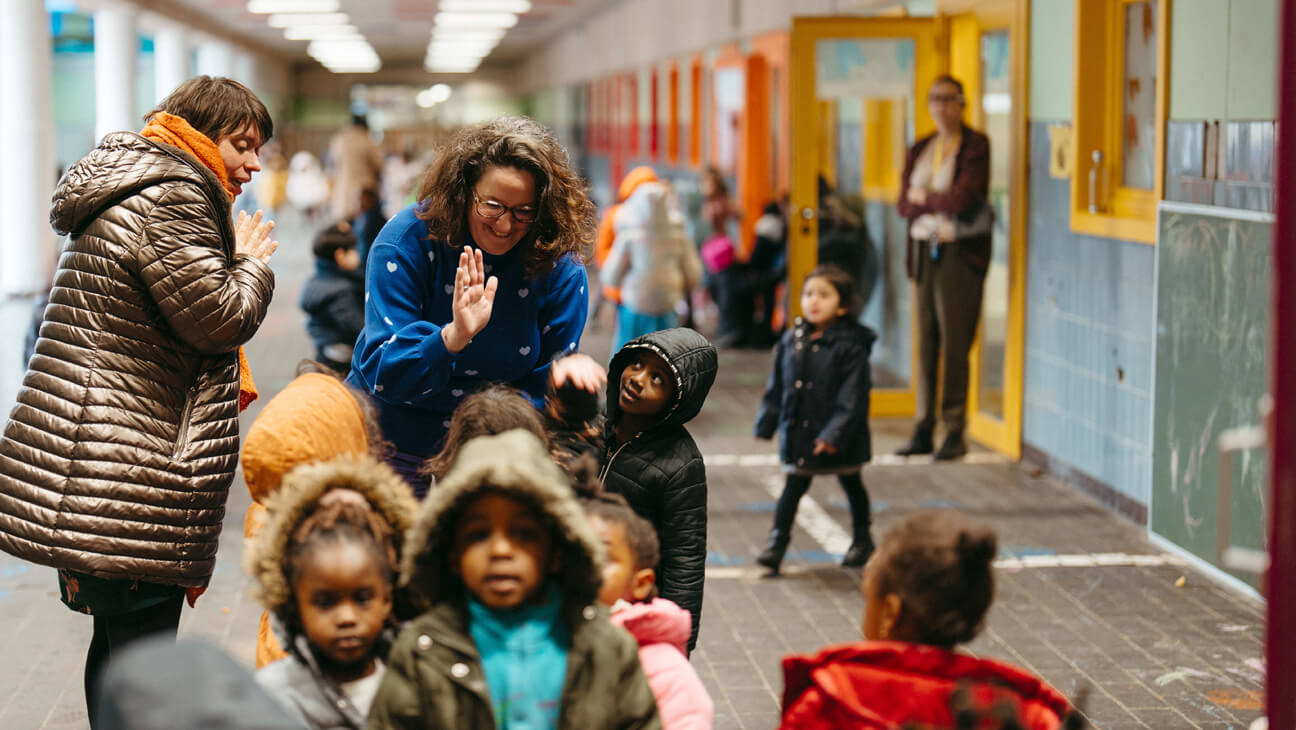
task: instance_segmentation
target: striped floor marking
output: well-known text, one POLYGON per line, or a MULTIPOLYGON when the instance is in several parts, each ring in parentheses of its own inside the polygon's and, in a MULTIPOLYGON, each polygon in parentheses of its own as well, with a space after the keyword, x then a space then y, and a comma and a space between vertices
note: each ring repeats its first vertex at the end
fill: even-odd
MULTIPOLYGON (((759 454, 705 454, 705 463, 709 466, 766 467, 782 466, 777 454, 769 453, 759 454)), ((884 466, 931 466, 935 463, 930 456, 903 457, 892 454, 881 454, 873 457, 869 464, 884 466)), ((1006 464, 1012 461, 1003 454, 985 452, 969 453, 956 462, 950 463, 977 464, 1006 464)))
MULTIPOLYGON (((1085 553, 1081 554, 1032 555, 999 558, 994 562, 995 567, 1006 570, 1018 570, 1030 568, 1107 567, 1143 567, 1186 566, 1187 560, 1172 554, 1085 553)), ((849 547, 852 538, 808 493, 800 502, 795 523, 818 542, 826 552, 841 556, 849 547)), ((762 566, 722 566, 708 567, 705 572, 706 579, 747 579, 758 578, 766 572, 762 566)), ((762 486, 776 501, 782 491, 785 481, 780 474, 771 474, 762 479, 762 486)), ((780 571, 785 575, 794 575, 823 566, 789 565, 780 571)))

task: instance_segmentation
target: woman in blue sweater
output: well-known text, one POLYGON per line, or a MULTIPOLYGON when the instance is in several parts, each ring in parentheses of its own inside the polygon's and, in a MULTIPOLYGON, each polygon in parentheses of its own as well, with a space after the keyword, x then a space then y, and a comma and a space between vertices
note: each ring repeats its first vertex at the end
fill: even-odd
POLYGON ((428 484, 415 475, 421 462, 440 449, 451 414, 464 397, 492 382, 510 383, 542 407, 550 363, 556 356, 577 349, 588 313, 588 281, 582 257, 594 235, 594 207, 563 149, 543 126, 523 117, 507 117, 465 128, 451 138, 427 173, 416 203, 397 213, 381 230, 369 251, 366 272, 365 326, 356 344, 348 381, 370 393, 380 406, 383 434, 395 447, 389 461, 422 495, 428 484))

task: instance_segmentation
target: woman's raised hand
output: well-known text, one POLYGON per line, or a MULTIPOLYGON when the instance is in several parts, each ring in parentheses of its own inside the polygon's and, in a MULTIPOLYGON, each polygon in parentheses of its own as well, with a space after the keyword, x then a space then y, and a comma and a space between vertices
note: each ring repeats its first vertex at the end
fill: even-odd
POLYGON ((452 292, 452 322, 441 329, 441 333, 448 350, 455 353, 460 351, 489 323, 499 280, 494 275, 486 279, 482 251, 465 246, 460 255, 452 292))
POLYGON ((559 388, 568 382, 579 388, 596 394, 600 387, 606 384, 607 376, 606 371, 597 361, 585 354, 577 353, 554 360, 551 370, 551 381, 555 389, 559 388))
POLYGON ((235 228, 235 253, 255 257, 268 265, 273 253, 277 250, 279 243, 268 236, 276 224, 272 221, 267 219, 263 221, 263 213, 260 209, 251 217, 244 211, 240 211, 235 228))

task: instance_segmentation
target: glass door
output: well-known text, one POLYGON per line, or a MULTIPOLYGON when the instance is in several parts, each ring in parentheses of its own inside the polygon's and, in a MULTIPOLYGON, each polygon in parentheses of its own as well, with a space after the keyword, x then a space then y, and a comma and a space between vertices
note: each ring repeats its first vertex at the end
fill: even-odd
POLYGON ((1026 207, 1025 170, 1027 130, 1022 98, 1024 91, 1024 0, 981 0, 973 12, 956 15, 948 20, 952 75, 964 81, 968 96, 966 123, 988 135, 991 149, 990 201, 997 215, 992 237, 992 253, 983 291, 982 310, 977 339, 971 354, 968 402, 968 427, 971 438, 1015 458, 1020 456, 1025 263, 1024 214, 1026 207))
POLYGON ((791 37, 790 92, 792 147, 789 238, 788 303, 793 316, 798 315, 801 283, 804 275, 820 261, 837 263, 856 276, 864 302, 861 319, 878 333, 871 361, 873 381, 872 416, 906 416, 914 413, 914 334, 909 283, 905 271, 907 225, 895 210, 905 152, 913 141, 935 129, 921 102, 933 80, 947 67, 944 50, 936 44, 937 21, 930 19, 868 18, 795 18, 791 37))

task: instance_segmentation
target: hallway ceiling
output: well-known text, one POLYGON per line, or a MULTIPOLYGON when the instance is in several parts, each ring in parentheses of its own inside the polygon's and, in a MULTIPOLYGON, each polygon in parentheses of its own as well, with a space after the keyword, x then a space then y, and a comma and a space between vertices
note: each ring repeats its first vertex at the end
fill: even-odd
MULTIPOLYGON (((341 8, 381 58, 384 69, 422 67, 438 5, 437 0, 340 0, 341 8)), ((247 12, 248 0, 136 0, 137 4, 159 13, 191 21, 201 19, 227 37, 245 38, 251 45, 272 51, 280 57, 304 64, 316 63, 306 54, 307 41, 288 41, 281 30, 269 27, 266 16, 247 12)), ((607 5, 610 0, 531 0, 532 10, 520 16, 517 25, 507 31, 500 43, 484 60, 483 67, 508 65, 523 57, 535 46, 575 22, 607 5)))

